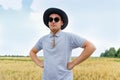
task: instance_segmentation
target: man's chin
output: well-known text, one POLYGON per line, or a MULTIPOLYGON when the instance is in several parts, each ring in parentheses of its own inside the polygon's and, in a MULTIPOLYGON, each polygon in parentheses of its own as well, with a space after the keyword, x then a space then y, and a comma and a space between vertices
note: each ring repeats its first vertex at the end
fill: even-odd
POLYGON ((58 29, 54 28, 50 30, 54 33, 56 33, 60 30, 58 29))

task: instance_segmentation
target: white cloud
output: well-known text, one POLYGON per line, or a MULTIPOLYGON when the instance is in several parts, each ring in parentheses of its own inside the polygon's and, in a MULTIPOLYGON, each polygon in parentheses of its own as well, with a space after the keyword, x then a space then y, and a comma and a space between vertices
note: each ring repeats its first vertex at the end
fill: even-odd
POLYGON ((0 23, 0 46, 2 46, 3 42, 3 27, 0 23))
POLYGON ((31 8, 33 11, 37 11, 41 9, 42 8, 40 8, 42 4, 42 0, 33 0, 33 2, 31 6, 31 8))
POLYGON ((16 10, 20 10, 22 6, 22 0, 0 0, 0 5, 2 5, 2 6, 5 10, 10 9, 16 10))
POLYGON ((30 16, 30 20, 31 19, 33 24, 34 24, 36 31, 40 32, 39 34, 38 32, 38 36, 40 33, 40 36, 42 36, 48 33, 49 33, 49 29, 47 28, 43 22, 43 16, 41 15, 44 15, 40 12, 31 12, 30 16))
POLYGON ((43 15, 38 12, 31 12, 30 17, 31 19, 38 22, 38 20, 39 22, 41 18, 42 19, 41 15, 43 15))

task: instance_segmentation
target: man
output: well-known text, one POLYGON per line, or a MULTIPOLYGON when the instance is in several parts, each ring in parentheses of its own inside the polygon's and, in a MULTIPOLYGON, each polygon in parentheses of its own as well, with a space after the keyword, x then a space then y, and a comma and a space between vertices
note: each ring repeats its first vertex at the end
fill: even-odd
POLYGON ((68 22, 68 18, 66 14, 63 10, 56 8, 50 8, 46 10, 43 16, 43 20, 46 26, 50 29, 50 33, 47 35, 46 35, 39 39, 39 40, 33 48, 31 49, 30 54, 31 57, 34 62, 39 66, 44 69, 43 76, 43 80, 73 80, 73 78, 71 70, 76 66, 85 60, 95 51, 95 47, 92 43, 87 40, 83 38, 78 36, 71 33, 67 33, 62 31, 67 26, 68 22), (80 54, 75 60, 71 61, 70 60, 71 55, 72 51, 72 49, 77 48, 79 47, 84 49, 83 50, 80 54), (41 50, 43 50, 44 58, 44 62, 43 62, 39 59, 38 58, 36 54, 41 50))

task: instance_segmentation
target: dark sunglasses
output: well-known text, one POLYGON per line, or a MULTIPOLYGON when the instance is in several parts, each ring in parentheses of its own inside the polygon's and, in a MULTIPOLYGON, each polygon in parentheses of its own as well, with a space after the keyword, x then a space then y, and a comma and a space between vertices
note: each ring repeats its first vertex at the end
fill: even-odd
POLYGON ((53 22, 54 19, 54 22, 59 22, 60 19, 57 17, 54 18, 50 17, 49 18, 49 22, 53 22))

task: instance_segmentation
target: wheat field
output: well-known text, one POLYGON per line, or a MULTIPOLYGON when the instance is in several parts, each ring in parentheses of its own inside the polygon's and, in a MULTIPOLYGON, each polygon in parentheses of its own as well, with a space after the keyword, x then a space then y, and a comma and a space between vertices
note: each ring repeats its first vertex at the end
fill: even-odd
MULTIPOLYGON (((120 80, 120 59, 118 58, 90 58, 88 59, 74 68, 72 71, 73 71, 74 80, 120 80)), ((41 80, 42 76, 42 70, 44 69, 39 68, 31 59, 30 57, 0 57, 0 80, 41 80)))

